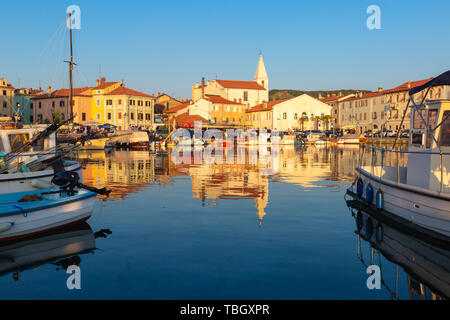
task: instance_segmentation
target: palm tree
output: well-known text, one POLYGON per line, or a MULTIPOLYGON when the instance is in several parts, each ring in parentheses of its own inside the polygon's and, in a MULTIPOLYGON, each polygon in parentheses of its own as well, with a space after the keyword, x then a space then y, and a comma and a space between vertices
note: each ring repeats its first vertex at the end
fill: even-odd
POLYGON ((302 131, 304 131, 304 123, 308 121, 308 117, 304 115, 300 117, 299 120, 299 121, 301 124, 302 131))

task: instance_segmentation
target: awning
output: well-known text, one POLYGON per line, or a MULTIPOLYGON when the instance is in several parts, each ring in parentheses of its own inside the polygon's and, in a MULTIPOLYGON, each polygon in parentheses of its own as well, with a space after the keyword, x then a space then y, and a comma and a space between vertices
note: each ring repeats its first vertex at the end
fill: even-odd
POLYGON ((423 90, 431 86, 448 85, 450 85, 450 70, 446 72, 445 72, 437 77, 420 86, 415 87, 409 90, 409 94, 410 96, 423 90))

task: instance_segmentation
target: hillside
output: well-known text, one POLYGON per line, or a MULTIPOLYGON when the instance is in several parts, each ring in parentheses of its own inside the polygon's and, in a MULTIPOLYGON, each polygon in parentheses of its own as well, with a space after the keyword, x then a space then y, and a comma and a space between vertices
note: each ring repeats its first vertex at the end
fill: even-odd
MULTIPOLYGON (((288 89, 273 89, 269 91, 269 99, 272 100, 274 99, 277 100, 287 99, 295 97, 305 93, 315 98, 317 98, 320 92, 322 97, 327 97, 328 94, 334 94, 338 95, 341 91, 343 95, 353 94, 357 92, 358 90, 352 89, 331 90, 327 91, 326 90, 312 91, 307 91, 288 89)), ((359 90, 365 93, 371 92, 372 91, 366 90, 359 90)))

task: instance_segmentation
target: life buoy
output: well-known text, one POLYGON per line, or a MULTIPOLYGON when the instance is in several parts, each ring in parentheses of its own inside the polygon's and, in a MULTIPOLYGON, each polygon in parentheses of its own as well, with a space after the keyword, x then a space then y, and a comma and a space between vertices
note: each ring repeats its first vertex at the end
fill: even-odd
POLYGON ((288 133, 289 135, 293 135, 294 131, 293 133, 293 130, 289 130, 288 133))

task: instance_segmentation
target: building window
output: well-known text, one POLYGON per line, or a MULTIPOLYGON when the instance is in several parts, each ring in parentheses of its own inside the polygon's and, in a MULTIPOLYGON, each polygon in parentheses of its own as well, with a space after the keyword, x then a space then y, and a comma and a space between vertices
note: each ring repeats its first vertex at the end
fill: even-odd
POLYGON ((248 91, 244 91, 243 96, 243 101, 248 101, 248 91))
POLYGON ((151 114, 145 114, 146 121, 147 120, 151 120, 151 114))
POLYGON ((283 113, 283 119, 286 120, 287 118, 287 113, 283 113))
POLYGON ((134 113, 130 113, 130 119, 133 120, 134 120, 134 113))
POLYGON ((119 99, 118 101, 118 105, 122 105, 122 99, 119 99))
POLYGON ((3 90, 3 95, 6 96, 7 95, 7 91, 5 90, 3 90))
POLYGON ((98 120, 101 120, 101 114, 100 113, 96 113, 95 117, 97 121, 98 120))
POLYGON ((110 112, 108 113, 107 114, 107 119, 110 120, 111 120, 112 116, 110 112))
POLYGON ((59 105, 61 106, 59 107, 64 107, 65 103, 65 101, 63 100, 61 100, 59 105))
POLYGON ((135 100, 130 100, 129 105, 135 105, 135 100))
POLYGON ((34 123, 33 122, 34 118, 33 120, 33 115, 31 115, 30 118, 30 123, 34 123))
POLYGON ((55 105, 55 101, 52 101, 52 106, 54 109, 55 105))
POLYGON ((143 113, 138 113, 138 120, 143 120, 143 113))
POLYGON ((298 115, 296 112, 294 115, 294 119, 297 120, 298 119, 298 115))
POLYGON ((33 107, 33 103, 30 103, 30 108, 32 111, 33 107))
POLYGON ((120 111, 118 114, 118 119, 122 119, 122 114, 120 111))
POLYGON ((7 103, 5 102, 3 102, 3 108, 6 108, 7 107, 7 103))
POLYGON ((41 101, 40 103, 39 101, 38 108, 41 109, 42 105, 41 101))
POLYGON ((98 98, 96 101, 96 105, 99 106, 101 105, 101 102, 98 98))
POLYGON ((112 105, 112 101, 113 100, 110 99, 106 100, 106 105, 112 106, 110 105, 112 105))
POLYGON ((82 115, 82 121, 86 121, 86 113, 83 112, 82 115))

